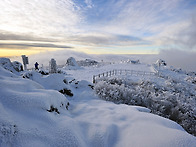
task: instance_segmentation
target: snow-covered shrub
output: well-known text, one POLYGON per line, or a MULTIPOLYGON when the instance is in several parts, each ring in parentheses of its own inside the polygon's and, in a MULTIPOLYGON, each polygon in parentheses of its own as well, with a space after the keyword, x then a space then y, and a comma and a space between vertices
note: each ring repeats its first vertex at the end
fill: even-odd
POLYGON ((196 72, 187 72, 186 74, 190 76, 196 76, 196 72))
POLYGON ((193 85, 186 84, 182 84, 176 80, 170 78, 166 79, 164 83, 161 83, 145 80, 134 82, 130 80, 126 79, 115 78, 113 79, 109 78, 105 78, 98 82, 95 86, 95 90, 98 95, 103 99, 117 103, 122 103, 132 105, 137 105, 146 107, 150 109, 153 113, 170 119, 180 124, 188 132, 196 136, 196 93, 194 88, 189 88, 193 85))
POLYGON ((33 75, 34 74, 30 72, 26 72, 21 75, 23 78, 31 79, 33 75))
POLYGON ((73 94, 72 91, 69 89, 65 88, 61 90, 59 90, 59 92, 68 96, 71 96, 72 98, 73 94))
POLYGON ((65 70, 57 69, 57 73, 66 75, 67 73, 66 74, 65 70))
POLYGON ((190 76, 185 79, 185 80, 191 83, 196 84, 196 77, 190 76))
POLYGON ((41 69, 40 68, 38 72, 42 74, 43 75, 48 75, 50 73, 48 71, 41 69))
POLYGON ((183 70, 181 68, 177 69, 173 67, 170 67, 170 70, 176 72, 176 73, 185 74, 190 76, 194 76, 192 77, 196 76, 196 72, 183 70))
POLYGON ((83 60, 77 61, 77 64, 80 66, 89 66, 98 65, 98 62, 94 60, 90 59, 87 59, 83 60))

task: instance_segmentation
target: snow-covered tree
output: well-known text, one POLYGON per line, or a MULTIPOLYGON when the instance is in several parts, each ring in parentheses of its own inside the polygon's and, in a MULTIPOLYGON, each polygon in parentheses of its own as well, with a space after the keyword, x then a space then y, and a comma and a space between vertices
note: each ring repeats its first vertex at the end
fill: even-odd
POLYGON ((75 59, 76 58, 70 57, 67 59, 66 65, 71 66, 76 66, 77 68, 78 65, 75 59))
POLYGON ((52 73, 56 73, 57 71, 57 67, 56 60, 52 58, 49 63, 49 72, 52 73))

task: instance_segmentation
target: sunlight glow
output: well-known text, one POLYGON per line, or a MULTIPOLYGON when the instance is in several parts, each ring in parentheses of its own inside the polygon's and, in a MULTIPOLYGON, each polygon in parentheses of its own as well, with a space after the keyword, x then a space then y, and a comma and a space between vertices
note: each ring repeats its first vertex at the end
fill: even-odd
POLYGON ((25 55, 23 54, 28 55, 37 54, 41 52, 40 50, 31 50, 17 49, 1 49, 0 52, 0 57, 7 57, 18 56, 25 55))

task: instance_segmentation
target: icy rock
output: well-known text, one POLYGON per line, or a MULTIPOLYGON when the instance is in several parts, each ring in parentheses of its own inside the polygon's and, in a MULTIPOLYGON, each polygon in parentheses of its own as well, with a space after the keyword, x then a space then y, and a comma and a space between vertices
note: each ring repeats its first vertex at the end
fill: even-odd
POLYGON ((11 71, 12 73, 16 73, 21 70, 18 69, 18 67, 22 68, 19 66, 23 65, 21 63, 17 62, 12 63, 10 60, 11 59, 5 58, 0 58, 0 66, 1 66, 5 69, 11 71))
POLYGON ((14 69, 19 72, 22 71, 23 71, 23 66, 20 62, 16 61, 15 61, 13 62, 12 62, 14 69))
POLYGON ((72 91, 69 89, 65 88, 61 90, 59 90, 60 93, 65 94, 68 96, 71 96, 72 98, 73 94, 72 91))

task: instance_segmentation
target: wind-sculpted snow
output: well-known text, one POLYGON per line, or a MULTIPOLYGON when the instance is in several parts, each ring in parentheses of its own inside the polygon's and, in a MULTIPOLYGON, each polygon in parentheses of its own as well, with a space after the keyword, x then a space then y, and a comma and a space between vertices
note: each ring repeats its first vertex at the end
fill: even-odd
POLYGON ((194 81, 195 77, 187 77, 184 75, 177 76, 171 73, 166 75, 167 71, 166 73, 162 72, 161 75, 162 78, 155 78, 150 81, 147 79, 140 80, 138 81, 134 81, 130 79, 124 78, 104 78, 100 82, 96 84, 95 89, 96 93, 103 99, 117 103, 124 103, 130 105, 137 105, 146 107, 150 109, 153 113, 170 119, 175 121, 181 125, 186 130, 191 134, 196 135, 196 86, 194 81), (179 78, 181 77, 186 77, 185 80, 179 78))
POLYGON ((73 79, 74 78, 68 77, 66 78, 64 74, 60 74, 56 73, 48 75, 42 75, 42 74, 35 71, 29 71, 22 74, 23 79, 24 78, 27 78, 32 80, 38 83, 44 87, 44 88, 49 89, 61 90, 62 88, 66 88, 69 86, 65 83, 69 80, 73 79))
POLYGON ((196 143, 196 138, 184 131, 184 130, 181 126, 174 122, 156 115, 150 114, 147 108, 136 106, 130 106, 122 104, 117 105, 111 102, 107 102, 100 99, 94 94, 92 83, 85 81, 86 80, 79 81, 64 74, 42 75, 34 71, 26 72, 21 73, 21 76, 17 76, 1 67, 0 68, 0 147, 47 147, 49 146, 66 147, 122 147, 139 146, 143 147, 147 146, 156 147, 158 146, 163 147, 168 146, 172 147, 185 146, 194 147, 196 143), (63 88, 69 88, 74 93, 73 97, 66 97, 57 91, 63 88), (69 101, 69 108, 66 107, 69 101))
POLYGON ((45 145, 50 144, 48 140, 54 138, 49 135, 45 137, 48 132, 47 129, 52 129, 51 125, 56 124, 54 119, 55 113, 51 114, 47 111, 52 104, 56 108, 57 108, 60 113, 66 113, 66 109, 65 107, 68 101, 65 97, 58 92, 53 90, 45 90, 42 86, 35 82, 18 77, 12 77, 12 75, 6 74, 4 69, 0 68, 0 107, 1 111, 0 116, 0 146, 4 147, 11 146, 34 146, 33 142, 38 143, 42 146, 43 141, 45 145), (48 142, 44 141, 45 138, 48 142))

